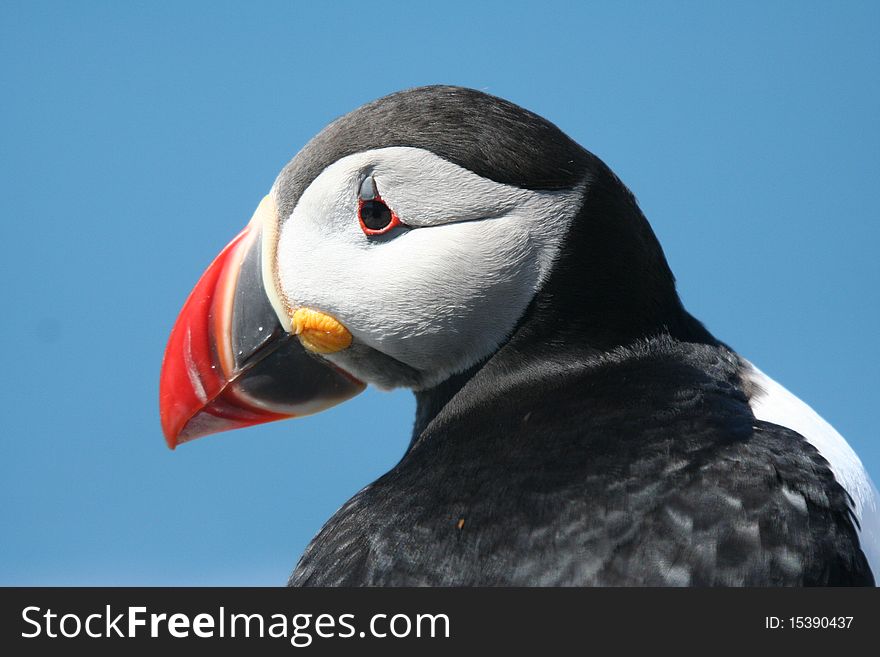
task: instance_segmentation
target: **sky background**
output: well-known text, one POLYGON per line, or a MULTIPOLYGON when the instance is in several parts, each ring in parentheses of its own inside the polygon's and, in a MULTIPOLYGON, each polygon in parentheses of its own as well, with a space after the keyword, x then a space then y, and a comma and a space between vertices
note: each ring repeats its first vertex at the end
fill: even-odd
POLYGON ((395 464, 407 444, 415 405, 409 392, 369 392, 322 415, 213 436, 169 452, 161 436, 157 405, 159 369, 167 335, 186 296, 210 260, 244 225, 284 164, 328 121, 388 92, 429 83, 463 84, 507 98, 546 117, 607 162, 634 192, 664 247, 686 306, 717 335, 816 408, 856 448, 876 482, 880 479, 880 302, 880 224, 877 207, 880 156, 880 2, 362 2, 5 2, 0 3, 0 190, 3 310, 0 335, 5 371, 0 381, 4 414, 0 438, 0 585, 282 585, 311 537, 346 499, 395 464))

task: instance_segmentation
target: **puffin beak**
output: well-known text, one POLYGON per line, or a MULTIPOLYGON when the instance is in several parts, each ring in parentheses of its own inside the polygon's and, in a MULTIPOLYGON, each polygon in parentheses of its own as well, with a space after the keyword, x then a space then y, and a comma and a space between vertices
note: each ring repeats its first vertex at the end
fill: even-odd
POLYGON ((264 247, 263 236, 272 234, 275 228, 275 205, 270 195, 264 198, 247 227, 225 247, 203 274, 183 306, 169 338, 160 375, 160 416, 167 445, 173 450, 178 444, 213 433, 318 412, 348 399, 362 391, 366 385, 316 355, 348 347, 351 337, 347 330, 329 316, 307 309, 298 309, 293 318, 283 322, 279 317, 287 317, 273 287, 267 250, 274 247, 270 238, 264 247))

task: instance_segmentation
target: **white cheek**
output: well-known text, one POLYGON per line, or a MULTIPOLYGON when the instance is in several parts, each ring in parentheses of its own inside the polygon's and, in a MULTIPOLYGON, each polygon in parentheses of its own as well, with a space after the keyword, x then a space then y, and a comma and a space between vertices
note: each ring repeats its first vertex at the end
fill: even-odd
MULTIPOLYGON (((466 368, 491 353, 508 337, 546 276, 570 220, 579 205, 579 192, 531 192, 489 181, 426 152, 413 149, 394 148, 348 156, 330 166, 307 188, 288 220, 281 227, 277 251, 277 269, 283 294, 290 307, 307 306, 332 314, 351 331, 356 340, 423 373, 422 382, 427 386, 466 368), (356 214, 356 191, 365 171, 374 171, 380 191, 403 220, 419 226, 386 241, 369 238, 360 229, 356 214), (454 223, 440 223, 442 208, 454 223), (419 209, 430 208, 430 214, 417 215, 419 209)), ((345 352, 331 358, 345 369, 345 352)))
POLYGON ((506 219, 455 224, 413 230, 385 244, 356 243, 303 226, 303 231, 284 230, 279 247, 288 257, 279 265, 284 290, 298 290, 293 305, 311 306, 332 314, 342 321, 357 339, 423 372, 443 362, 456 369, 492 350, 508 335, 533 295, 541 273, 537 262, 527 254, 528 235, 513 221, 506 219))

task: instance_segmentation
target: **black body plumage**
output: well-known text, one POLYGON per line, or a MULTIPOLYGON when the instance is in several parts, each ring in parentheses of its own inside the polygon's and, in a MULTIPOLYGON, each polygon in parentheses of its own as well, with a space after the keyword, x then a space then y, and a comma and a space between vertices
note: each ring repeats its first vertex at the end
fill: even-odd
POLYGON ((846 495, 817 451, 793 431, 753 419, 739 380, 739 359, 723 347, 685 343, 665 337, 644 341, 600 355, 568 354, 576 362, 536 376, 477 374, 418 437, 405 457, 393 470, 356 495, 331 519, 306 551, 289 583, 297 585, 746 585, 871 585, 871 575, 859 548, 846 495))
POLYGON ((571 225, 553 272, 506 343, 488 359, 431 390, 417 392, 418 408, 413 440, 402 460, 388 473, 356 495, 331 518, 306 550, 289 581, 293 585, 871 585, 874 580, 859 544, 850 500, 821 455, 798 433, 754 418, 744 362, 683 309, 661 249, 630 192, 600 160, 567 138, 551 124, 504 101, 474 91, 437 87, 406 92, 376 102, 333 123, 296 157, 280 180, 289 205, 327 164, 351 151, 394 145, 423 147, 494 180, 535 189, 574 188, 585 181, 581 211, 571 225))

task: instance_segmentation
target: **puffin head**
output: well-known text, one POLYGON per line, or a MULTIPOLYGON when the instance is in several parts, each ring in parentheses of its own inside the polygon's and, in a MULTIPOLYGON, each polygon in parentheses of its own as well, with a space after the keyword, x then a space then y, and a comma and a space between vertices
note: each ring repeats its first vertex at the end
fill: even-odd
POLYGON ((615 341, 633 322, 659 326, 677 303, 672 279, 658 245, 631 195, 603 163, 543 118, 497 97, 458 87, 436 86, 407 90, 376 100, 334 121, 307 144, 281 172, 246 227, 211 264, 184 305, 168 342, 160 380, 160 412, 169 447, 210 433, 316 412, 356 395, 366 387, 428 389, 486 360, 509 339, 528 314, 534 315, 530 330, 547 345, 564 331, 615 341))

